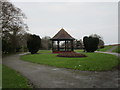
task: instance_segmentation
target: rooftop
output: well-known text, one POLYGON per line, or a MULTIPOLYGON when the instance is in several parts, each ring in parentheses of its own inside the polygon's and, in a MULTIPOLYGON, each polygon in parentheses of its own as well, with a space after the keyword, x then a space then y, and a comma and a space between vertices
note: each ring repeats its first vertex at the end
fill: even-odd
POLYGON ((62 28, 51 40, 73 40, 75 39, 62 28))

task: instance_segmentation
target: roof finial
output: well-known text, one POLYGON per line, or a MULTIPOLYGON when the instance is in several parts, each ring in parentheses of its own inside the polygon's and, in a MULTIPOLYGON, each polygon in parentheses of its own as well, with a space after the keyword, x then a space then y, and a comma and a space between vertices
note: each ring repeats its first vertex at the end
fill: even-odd
POLYGON ((62 26, 61 30, 64 30, 62 26))

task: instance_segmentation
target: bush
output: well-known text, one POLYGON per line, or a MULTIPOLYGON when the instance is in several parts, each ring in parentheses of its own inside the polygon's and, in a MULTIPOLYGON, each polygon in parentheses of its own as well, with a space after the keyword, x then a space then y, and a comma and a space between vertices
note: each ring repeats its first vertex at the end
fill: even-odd
POLYGON ((41 41, 40 37, 36 35, 30 35, 27 41, 27 47, 29 51, 29 53, 30 51, 32 55, 33 54, 38 53, 36 52, 40 49, 41 41))
POLYGON ((99 46, 100 49, 104 48, 104 46, 99 46))
POLYGON ((98 49, 99 39, 94 37, 89 37, 85 36, 83 39, 84 47, 87 52, 93 52, 98 49))
POLYGON ((2 53, 4 53, 4 54, 13 52, 13 48, 11 43, 6 41, 7 40, 2 39, 2 53))

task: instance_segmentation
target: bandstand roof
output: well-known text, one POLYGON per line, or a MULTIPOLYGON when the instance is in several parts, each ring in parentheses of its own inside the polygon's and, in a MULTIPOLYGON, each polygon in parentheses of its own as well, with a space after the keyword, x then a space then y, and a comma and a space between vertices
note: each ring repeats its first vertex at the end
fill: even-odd
POLYGON ((73 40, 75 39, 62 28, 53 38, 50 39, 52 40, 73 40))

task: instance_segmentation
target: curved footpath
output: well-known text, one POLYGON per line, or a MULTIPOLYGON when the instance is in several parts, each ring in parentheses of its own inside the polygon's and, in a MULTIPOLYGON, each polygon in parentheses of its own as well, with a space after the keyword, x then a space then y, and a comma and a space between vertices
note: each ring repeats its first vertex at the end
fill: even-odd
POLYGON ((111 54, 119 57, 120 59, 120 54, 119 53, 109 52, 110 51, 105 52, 99 51, 95 51, 98 53, 102 53, 111 54))
POLYGON ((118 70, 113 71, 99 72, 86 71, 74 70, 62 68, 51 67, 51 66, 37 64, 20 60, 19 58, 21 54, 17 54, 15 55, 14 55, 3 58, 3 64, 4 64, 19 72, 24 76, 29 79, 30 83, 31 81, 35 87, 36 88, 118 88, 118 80, 120 80, 120 78, 118 78, 118 70))
POLYGON ((116 49, 117 49, 118 46, 113 46, 113 47, 107 50, 106 52, 111 52, 116 49))

